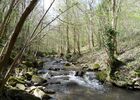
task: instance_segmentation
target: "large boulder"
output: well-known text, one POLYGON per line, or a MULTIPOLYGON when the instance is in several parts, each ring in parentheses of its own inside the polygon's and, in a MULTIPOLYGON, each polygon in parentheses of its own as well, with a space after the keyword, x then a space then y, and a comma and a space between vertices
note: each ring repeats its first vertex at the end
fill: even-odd
POLYGON ((39 76, 35 75, 33 75, 31 81, 36 84, 39 85, 40 85, 47 82, 47 80, 39 76))
POLYGON ((14 89, 7 89, 5 93, 6 97, 4 99, 0 99, 1 100, 40 100, 40 98, 36 97, 35 96, 28 93, 22 90, 14 89))

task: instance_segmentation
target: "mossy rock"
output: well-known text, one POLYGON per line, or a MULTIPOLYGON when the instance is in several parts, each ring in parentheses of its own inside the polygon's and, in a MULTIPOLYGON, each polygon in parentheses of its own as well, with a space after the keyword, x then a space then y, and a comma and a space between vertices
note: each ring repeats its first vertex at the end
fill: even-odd
POLYGON ((110 81, 114 84, 112 85, 115 85, 119 87, 127 87, 127 85, 128 83, 124 81, 116 80, 112 80, 110 81))
POLYGON ((10 99, 11 100, 40 100, 40 98, 36 97, 35 96, 28 93, 22 90, 14 89, 10 89, 6 90, 6 92, 7 99, 6 98, 1 100, 8 100, 10 99))
POLYGON ((22 61, 22 64, 26 65, 28 67, 33 67, 34 66, 32 62, 28 61, 22 61))
POLYGON ((22 78, 10 77, 8 80, 8 84, 12 86, 16 86, 17 83, 25 84, 26 83, 24 78, 22 78))
POLYGON ((93 66, 93 70, 98 71, 100 67, 100 65, 98 64, 94 64, 93 66))
POLYGON ((35 75, 33 75, 31 81, 34 83, 41 84, 45 82, 47 82, 47 80, 39 76, 35 75))
POLYGON ((97 72, 96 76, 97 74, 97 79, 101 81, 102 82, 104 82, 106 80, 107 76, 107 71, 103 70, 104 71, 97 72))

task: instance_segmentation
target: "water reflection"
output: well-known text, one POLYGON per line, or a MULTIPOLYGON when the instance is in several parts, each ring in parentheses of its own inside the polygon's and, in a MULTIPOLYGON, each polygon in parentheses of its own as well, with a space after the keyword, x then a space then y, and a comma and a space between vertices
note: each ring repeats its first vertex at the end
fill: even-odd
POLYGON ((105 92, 99 92, 101 91, 91 89, 86 87, 75 85, 77 86, 68 86, 67 88, 69 89, 66 89, 70 91, 69 92, 59 93, 56 95, 57 99, 58 100, 140 100, 140 92, 138 91, 134 91, 124 90, 119 88, 111 87, 113 88, 109 87, 108 86, 109 90, 108 88, 105 92))

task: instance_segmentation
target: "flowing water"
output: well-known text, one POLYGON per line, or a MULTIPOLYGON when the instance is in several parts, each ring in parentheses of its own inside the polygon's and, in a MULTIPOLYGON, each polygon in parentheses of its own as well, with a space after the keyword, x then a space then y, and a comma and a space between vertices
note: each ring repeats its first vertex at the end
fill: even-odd
POLYGON ((54 99, 51 100, 140 100, 140 91, 135 91, 127 90, 119 88, 118 88, 111 86, 104 85, 99 82, 96 78, 96 76, 94 72, 86 72, 84 76, 83 77, 77 76, 75 76, 76 71, 72 70, 64 70, 63 68, 63 64, 62 64, 58 62, 54 64, 54 61, 49 60, 45 65, 46 66, 44 70, 45 73, 41 76, 45 78, 51 78, 49 79, 56 82, 60 82, 60 84, 51 84, 47 86, 48 89, 52 89, 56 91, 56 94, 54 95, 54 99), (61 69, 58 71, 48 70, 48 66, 54 67, 56 68, 58 67, 61 69), (57 64, 57 67, 56 66, 57 64))

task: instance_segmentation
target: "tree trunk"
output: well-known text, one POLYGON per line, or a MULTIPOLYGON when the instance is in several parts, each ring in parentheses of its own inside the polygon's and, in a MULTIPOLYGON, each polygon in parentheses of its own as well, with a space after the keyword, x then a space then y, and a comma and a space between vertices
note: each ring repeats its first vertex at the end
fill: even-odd
MULTIPOLYGON (((116 0, 112 0, 112 9, 113 7, 112 12, 112 30, 113 28, 116 32, 117 23, 117 19, 116 15, 117 17, 116 13, 117 15, 116 8, 116 0)), ((114 48, 115 46, 114 50, 115 48, 115 54, 119 54, 117 52, 117 33, 114 37, 113 41, 114 43, 114 48)))
POLYGON ((67 24, 66 29, 66 33, 67 37, 66 35, 67 39, 66 42, 67 40, 67 54, 70 53, 70 49, 69 38, 69 26, 67 24))
POLYGON ((73 45, 74 45, 73 49, 74 51, 73 52, 75 55, 76 51, 76 30, 74 26, 73 31, 74 31, 73 34, 73 45))
POLYGON ((25 23, 26 19, 29 15, 36 5, 38 1, 39 0, 32 0, 29 5, 25 10, 20 18, 20 19, 15 28, 14 32, 13 32, 11 37, 10 40, 9 44, 8 44, 6 52, 4 56, 3 55, 3 58, 1 54, 2 60, 1 58, 0 65, 0 74, 2 72, 3 66, 5 66, 7 62, 10 57, 11 53, 13 49, 18 36, 22 28, 24 23, 25 23))
POLYGON ((78 32, 77 35, 77 44, 78 54, 81 55, 80 44, 80 36, 78 32))

